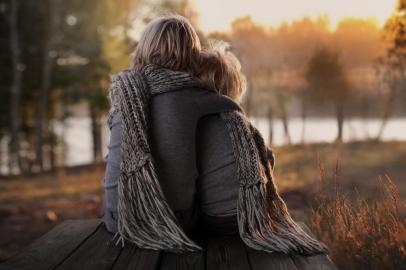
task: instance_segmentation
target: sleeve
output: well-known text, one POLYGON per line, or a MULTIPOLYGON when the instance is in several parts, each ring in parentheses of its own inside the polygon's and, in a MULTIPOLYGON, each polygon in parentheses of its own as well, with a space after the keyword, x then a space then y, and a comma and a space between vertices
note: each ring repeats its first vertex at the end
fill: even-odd
POLYGON ((198 211, 195 200, 196 181, 198 177, 198 171, 196 163, 196 149, 195 142, 197 121, 199 117, 199 111, 194 100, 186 95, 180 95, 169 92, 154 96, 151 103, 151 148, 155 164, 158 174, 158 178, 167 201, 173 210, 183 228, 187 231, 188 224, 193 223, 198 211))
POLYGON ((111 232, 117 232, 117 216, 118 194, 118 181, 120 174, 121 150, 122 124, 122 119, 121 114, 122 113, 118 112, 114 114, 112 121, 112 125, 110 133, 110 141, 108 147, 108 153, 106 159, 106 164, 105 175, 104 180, 102 185, 104 189, 104 201, 103 205, 104 211, 104 219, 107 230, 111 232))

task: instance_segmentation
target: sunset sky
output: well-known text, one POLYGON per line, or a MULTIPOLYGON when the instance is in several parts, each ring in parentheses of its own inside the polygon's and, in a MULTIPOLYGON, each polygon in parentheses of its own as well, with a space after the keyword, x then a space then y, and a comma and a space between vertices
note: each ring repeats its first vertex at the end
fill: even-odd
POLYGON ((198 13, 199 11, 201 29, 206 32, 217 30, 228 30, 231 22, 236 18, 241 16, 250 15, 256 22, 267 25, 277 26, 284 21, 289 21, 306 16, 316 17, 320 15, 326 14, 330 17, 333 28, 340 19, 347 17, 369 18, 374 17, 381 26, 387 17, 393 12, 396 6, 397 0, 300 0, 203 0, 192 0, 198 13))

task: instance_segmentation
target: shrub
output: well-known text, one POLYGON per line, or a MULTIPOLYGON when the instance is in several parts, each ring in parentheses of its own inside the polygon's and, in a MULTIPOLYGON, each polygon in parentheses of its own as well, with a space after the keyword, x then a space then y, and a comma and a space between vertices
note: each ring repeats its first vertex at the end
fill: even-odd
POLYGON ((326 181, 324 166, 319 162, 321 184, 309 224, 311 229, 316 235, 320 239, 330 247, 330 256, 340 269, 405 269, 406 265, 406 220, 404 216, 406 205, 399 197, 397 187, 387 175, 379 178, 379 182, 381 194, 375 201, 367 202, 358 192, 353 200, 341 191, 339 178, 339 165, 338 160, 332 181, 326 181))

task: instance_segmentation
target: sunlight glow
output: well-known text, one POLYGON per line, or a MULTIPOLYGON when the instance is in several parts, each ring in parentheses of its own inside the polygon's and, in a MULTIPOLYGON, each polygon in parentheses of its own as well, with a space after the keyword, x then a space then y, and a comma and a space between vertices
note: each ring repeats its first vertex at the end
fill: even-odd
POLYGON ((271 0, 193 0, 196 9, 199 14, 199 18, 201 28, 204 32, 208 32, 218 30, 228 30, 231 23, 235 18, 250 15, 254 21, 265 25, 276 26, 285 21, 289 21, 306 16, 315 18, 321 15, 329 15, 333 28, 343 18, 349 17, 364 18, 362 19, 373 18, 381 26, 395 9, 397 0, 354 0, 350 1, 346 0, 271 0))

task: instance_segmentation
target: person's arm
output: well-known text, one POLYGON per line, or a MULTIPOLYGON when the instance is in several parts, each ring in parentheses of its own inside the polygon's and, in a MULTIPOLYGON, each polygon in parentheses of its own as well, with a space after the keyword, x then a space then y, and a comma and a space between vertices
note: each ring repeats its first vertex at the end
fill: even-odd
POLYGON ((108 152, 106 162, 105 178, 102 185, 104 189, 104 201, 103 205, 104 211, 104 220, 107 230, 111 232, 117 232, 117 215, 118 193, 118 182, 120 174, 121 150, 122 124, 122 119, 121 114, 122 113, 118 112, 114 114, 112 121, 112 126, 110 132, 110 141, 108 147, 108 152))
POLYGON ((194 101, 190 96, 174 93, 164 93, 153 97, 151 104, 151 144, 154 160, 158 174, 158 178, 167 201, 177 217, 180 224, 186 232, 193 227, 193 223, 198 215, 198 211, 195 200, 196 180, 198 177, 198 172, 196 162, 196 150, 195 141, 197 120, 199 116, 199 111, 194 101))

